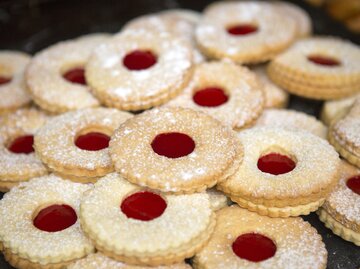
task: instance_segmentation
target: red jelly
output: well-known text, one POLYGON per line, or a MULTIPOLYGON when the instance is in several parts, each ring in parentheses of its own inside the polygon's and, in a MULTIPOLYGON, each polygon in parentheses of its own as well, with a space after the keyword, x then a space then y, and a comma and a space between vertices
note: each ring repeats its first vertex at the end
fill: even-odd
POLYGON ((238 24, 240 25, 235 25, 228 28, 227 27, 227 32, 232 35, 247 35, 252 33, 257 32, 258 28, 254 25, 248 24, 238 24))
POLYGON ((274 256, 276 252, 277 248, 273 241, 267 237, 260 234, 252 233, 248 233, 239 236, 233 243, 232 246, 233 252, 239 257, 246 260, 254 262, 258 262, 266 260, 274 256))
POLYGON ((16 138, 15 141, 14 139, 8 148, 8 150, 14 153, 21 153, 28 154, 34 151, 33 146, 34 139, 32 135, 27 135, 16 138))
POLYGON ((201 106, 210 107, 214 107, 219 106, 227 102, 228 101, 228 97, 223 90, 223 89, 215 87, 209 87, 196 91, 196 92, 193 96, 193 101, 197 104, 201 106))
POLYGON ((296 166, 295 162, 290 158, 287 156, 276 153, 270 153, 266 155, 265 155, 260 158, 259 159, 257 164, 258 168, 259 169, 263 172, 268 173, 275 175, 284 174, 289 172, 293 170, 296 166))
POLYGON ((351 178, 347 180, 346 184, 348 188, 349 188, 355 193, 359 195, 360 195, 360 175, 356 175, 358 176, 351 177, 351 178))
POLYGON ((308 56, 308 60, 316 64, 330 67, 335 66, 339 66, 340 64, 341 63, 337 60, 333 58, 325 56, 315 55, 310 55, 312 56, 308 56))
POLYGON ((136 50, 129 53, 124 57, 123 62, 124 66, 125 66, 130 70, 142 70, 147 69, 154 65, 157 61, 157 59, 155 55, 150 51, 149 51, 136 50))
POLYGON ((43 231, 50 232, 56 232, 64 230, 76 223, 77 219, 77 215, 75 211, 71 206, 63 204, 61 205, 55 204, 42 209, 33 220, 33 225, 37 228, 43 231))
POLYGON ((165 200, 159 195, 148 191, 144 191, 142 192, 138 192, 131 195, 124 200, 121 205, 121 209, 124 214, 129 218, 131 218, 144 221, 148 221, 152 220, 161 216, 167 207, 165 200))
POLYGON ((85 150, 92 151, 96 151, 101 150, 108 147, 109 145, 110 137, 102 133, 96 132, 91 132, 80 136, 76 138, 75 145, 79 148, 85 150))
POLYGON ((153 151, 162 156, 165 156, 169 158, 179 158, 185 156, 189 154, 193 151, 195 147, 195 143, 193 139, 187 135, 182 133, 174 132, 169 133, 164 133, 157 135, 154 139, 151 144, 153 151))
POLYGON ((12 80, 11 78, 7 77, 0 76, 0 86, 8 83, 12 80))
POLYGON ((75 68, 66 72, 63 76, 66 80, 72 83, 80 84, 83 85, 87 85, 84 73, 84 69, 82 68, 75 68))

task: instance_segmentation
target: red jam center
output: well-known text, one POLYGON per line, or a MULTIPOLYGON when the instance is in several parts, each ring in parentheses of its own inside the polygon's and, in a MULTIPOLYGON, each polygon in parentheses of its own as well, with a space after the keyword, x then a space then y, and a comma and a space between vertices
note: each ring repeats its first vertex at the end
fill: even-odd
POLYGON ((12 79, 8 77, 6 77, 0 76, 0 85, 3 85, 9 83, 12 79))
POLYGON ((324 56, 316 55, 310 55, 312 56, 308 56, 308 60, 316 64, 325 66, 329 67, 338 66, 340 65, 340 62, 337 60, 333 58, 324 56))
POLYGON ((257 165, 259 169, 263 172, 268 173, 275 175, 284 174, 289 172, 293 170, 296 166, 295 162, 287 156, 276 153, 270 153, 266 155, 265 155, 260 158, 259 159, 257 165))
POLYGON ((43 231, 50 232, 57 232, 65 229, 71 226, 76 223, 77 219, 77 215, 73 208, 68 205, 59 205, 55 204, 47 207, 41 210, 37 215, 33 221, 34 226, 39 229, 43 231))
POLYGON ((356 175, 358 176, 355 176, 347 180, 346 184, 348 188, 349 188, 355 193, 359 195, 360 195, 360 175, 356 175))
POLYGON ((101 150, 108 147, 109 145, 110 137, 102 133, 96 132, 91 132, 80 136, 76 138, 75 145, 82 150, 95 151, 101 150))
POLYGON ((32 135, 25 135, 27 136, 22 136, 17 138, 13 141, 12 142, 8 148, 9 151, 19 154, 20 153, 28 154, 34 151, 33 146, 34 139, 32 135))
POLYGON ((274 256, 276 252, 277 248, 273 241, 267 237, 260 234, 252 233, 248 233, 239 236, 233 243, 232 246, 233 251, 238 257, 254 262, 258 262, 266 260, 274 256))
POLYGON ((124 66, 125 66, 130 70, 142 70, 147 69, 154 65, 157 61, 157 59, 155 55, 150 51, 149 51, 136 50, 129 53, 124 57, 123 62, 124 66))
POLYGON ((131 218, 144 221, 148 221, 152 220, 161 216, 167 207, 165 200, 159 195, 148 191, 138 192, 131 195, 124 200, 121 205, 121 209, 124 214, 129 218, 131 218))
POLYGON ((252 33, 257 32, 258 28, 256 26, 249 24, 238 24, 240 25, 235 25, 228 28, 227 27, 227 32, 232 35, 247 35, 252 33))
POLYGON ((223 89, 215 87, 209 87, 197 91, 193 96, 193 101, 197 104, 201 106, 210 107, 214 107, 219 106, 227 102, 228 101, 228 97, 223 90, 223 89))
POLYGON ((84 69, 82 68, 75 68, 66 72, 63 76, 66 80, 72 83, 80 84, 83 85, 87 85, 84 73, 84 69))
POLYGON ((179 158, 185 156, 189 154, 193 151, 195 147, 195 143, 193 139, 187 135, 182 133, 174 132, 169 133, 164 133, 157 135, 154 139, 151 144, 153 151, 162 156, 165 156, 169 158, 179 158))

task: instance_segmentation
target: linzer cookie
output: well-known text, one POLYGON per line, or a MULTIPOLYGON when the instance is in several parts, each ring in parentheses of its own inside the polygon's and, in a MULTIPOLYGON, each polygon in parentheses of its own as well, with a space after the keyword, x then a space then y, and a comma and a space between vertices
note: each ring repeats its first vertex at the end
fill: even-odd
POLYGON ((277 84, 291 93, 308 98, 328 100, 346 97, 360 91, 360 50, 358 46, 347 41, 332 37, 313 37, 298 41, 295 45, 283 53, 279 55, 269 64, 268 73, 271 79, 277 84))
POLYGON ((110 154, 115 166, 115 170, 132 183, 167 192, 175 192, 186 193, 199 192, 211 187, 224 180, 235 172, 242 160, 242 147, 234 132, 228 127, 222 125, 216 120, 206 114, 189 109, 174 107, 167 107, 148 111, 136 116, 120 126, 114 134, 110 142, 110 154))
POLYGON ((234 63, 225 62, 214 62, 204 63, 196 66, 193 77, 189 84, 180 95, 165 105, 170 106, 174 106, 185 107, 200 111, 210 115, 225 124, 235 129, 240 129, 252 124, 260 115, 263 109, 264 101, 262 86, 252 72, 250 72, 247 68, 239 66, 234 63))
POLYGON ((31 180, 32 181, 22 183, 6 194, 0 202, 0 240, 3 247, 3 253, 7 261, 13 266, 20 269, 57 269, 66 268, 66 265, 94 251, 94 248, 91 243, 84 235, 81 230, 78 218, 81 197, 84 192, 91 189, 90 185, 75 183, 61 179, 53 175, 49 175, 31 180))
POLYGON ((219 191, 214 188, 211 188, 206 191, 209 196, 210 204, 210 208, 211 206, 212 210, 216 211, 229 205, 231 202, 223 193, 219 191))
POLYGON ((333 145, 340 154, 343 157, 351 163, 358 167, 360 167, 360 110, 360 98, 357 98, 354 104, 351 108, 349 112, 346 116, 335 122, 330 126, 328 135, 330 143, 333 145))
POLYGON ((115 109, 101 108, 89 108, 63 114, 52 119, 36 133, 34 144, 37 156, 55 173, 63 177, 68 178, 80 182, 95 182, 97 178, 106 175, 114 170, 108 151, 109 140, 115 129, 128 119, 132 117, 130 113, 119 111, 115 109))
POLYGON ((278 128, 260 127, 240 132, 238 136, 244 148, 244 158, 238 170, 226 180, 218 184, 217 188, 221 190, 242 207, 270 217, 284 217, 304 215, 316 210, 323 204, 326 197, 333 189, 337 183, 340 161, 337 153, 327 141, 307 132, 297 132, 278 128))
POLYGON ((179 93, 188 82, 192 74, 192 51, 189 45, 180 38, 176 38, 167 33, 156 33, 152 31, 147 31, 143 29, 133 30, 130 29, 123 32, 111 41, 101 45, 95 50, 86 67, 86 79, 93 91, 96 97, 107 106, 114 107, 124 110, 141 110, 162 104, 179 93))
POLYGON ((291 218, 283 219, 260 216, 255 213, 242 209, 237 206, 231 206, 217 212, 217 224, 214 232, 208 244, 200 252, 195 255, 194 262, 194 269, 240 268, 244 269, 251 268, 301 269, 305 268, 320 269, 325 269, 327 262, 327 252, 321 237, 313 227, 307 222, 299 218, 291 218))
POLYGON ((36 104, 45 110, 56 114, 79 109, 99 106, 99 102, 91 93, 87 82, 84 76, 84 67, 94 48, 106 41, 109 37, 103 34, 87 36, 73 40, 58 43, 36 54, 32 60, 26 73, 26 81, 28 89, 36 104))
POLYGON ((113 173, 98 181, 92 191, 88 192, 82 201, 80 217, 83 230, 93 242, 99 251, 114 259, 128 264, 154 266, 176 264, 192 256, 197 252, 207 243, 215 226, 215 215, 211 209, 207 193, 199 193, 188 195, 176 195, 162 194, 130 183, 117 174, 113 173))
POLYGON ((322 138, 327 139, 327 127, 313 116, 297 111, 293 110, 277 109, 266 109, 255 123, 254 127, 263 126, 273 127, 277 127, 292 130, 298 130, 307 131, 322 138))
POLYGON ((22 181, 26 181, 34 177, 41 176, 47 174, 47 170, 40 160, 35 156, 33 146, 33 136, 46 122, 48 118, 44 113, 34 109, 21 109, 13 113, 2 116, 0 123, 0 191, 5 192, 22 181))
POLYGON ((350 241, 359 246, 360 246, 360 170, 349 164, 342 162, 340 180, 336 188, 326 200, 323 206, 318 212, 320 218, 325 224, 329 228, 336 234, 348 241, 350 241))
POLYGON ((26 105, 32 100, 27 92, 24 81, 24 71, 26 67, 30 60, 30 56, 25 53, 14 51, 0 51, 0 115, 17 109, 26 105))
POLYGON ((294 20, 288 16, 284 16, 276 6, 269 3, 261 2, 225 2, 223 1, 212 4, 205 9, 203 17, 196 30, 196 39, 201 51, 210 58, 220 59, 227 58, 239 63, 255 63, 267 61, 288 47, 294 41, 296 33, 296 24, 294 20))

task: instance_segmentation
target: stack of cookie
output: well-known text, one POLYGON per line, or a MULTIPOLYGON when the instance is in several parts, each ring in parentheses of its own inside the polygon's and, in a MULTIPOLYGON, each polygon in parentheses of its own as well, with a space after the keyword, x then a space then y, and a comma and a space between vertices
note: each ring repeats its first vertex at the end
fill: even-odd
POLYGON ((324 108, 329 129, 315 117, 286 109, 290 93, 317 99, 340 98, 360 91, 359 47, 351 43, 331 38, 303 38, 311 34, 311 20, 304 11, 289 3, 243 2, 217 2, 206 8, 203 14, 185 10, 171 10, 136 18, 125 25, 122 31, 114 35, 94 34, 58 43, 38 53, 32 58, 13 52, 0 52, 0 61, 6 68, 0 69, 0 190, 6 192, 0 204, 0 249, 9 263, 19 269, 80 268, 92 269, 107 268, 208 269, 231 268, 326 268, 327 252, 320 236, 310 224, 298 217, 319 210, 320 219, 345 239, 360 245, 359 169, 339 159, 338 152, 353 165, 360 167, 360 109, 360 99, 341 100, 334 110, 329 102, 324 108), (335 65, 322 53, 338 52, 335 65), (190 264, 183 261, 194 256, 190 264), (328 132, 331 144, 326 140, 328 132))

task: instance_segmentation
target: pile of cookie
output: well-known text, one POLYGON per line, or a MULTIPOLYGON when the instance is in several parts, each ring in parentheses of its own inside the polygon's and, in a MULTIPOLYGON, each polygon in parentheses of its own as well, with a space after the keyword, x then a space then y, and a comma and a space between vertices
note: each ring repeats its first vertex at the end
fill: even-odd
POLYGON ((0 203, 0 249, 9 263, 16 268, 36 269, 155 268, 161 269, 276 268, 326 268, 327 252, 321 237, 311 225, 298 216, 317 211, 321 220, 336 234, 360 246, 360 48, 351 42, 332 37, 311 37, 312 27, 310 17, 297 6, 283 2, 213 2, 202 14, 188 10, 170 10, 133 19, 116 35, 94 34, 54 44, 31 57, 20 52, 0 51, 0 190, 6 193, 0 203), (301 112, 286 109, 290 93, 307 98, 326 100, 321 115, 323 122, 301 112), (190 264, 183 261, 192 257, 190 264))

